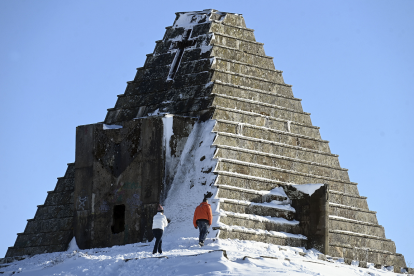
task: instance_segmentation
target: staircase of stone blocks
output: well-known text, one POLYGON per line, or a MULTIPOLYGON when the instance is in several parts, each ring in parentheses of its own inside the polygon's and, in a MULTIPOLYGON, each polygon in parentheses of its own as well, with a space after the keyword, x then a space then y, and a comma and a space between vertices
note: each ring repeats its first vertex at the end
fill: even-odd
POLYGON ((73 236, 73 211, 74 171, 75 167, 75 163, 69 163, 64 177, 59 177, 54 191, 49 191, 46 199, 44 205, 39 205, 36 213, 34 219, 29 219, 25 229, 23 233, 19 233, 14 246, 9 248, 6 254, 6 258, 11 258, 17 256, 23 256, 62 251, 66 250, 70 241, 73 236))
POLYGON ((318 127, 312 125, 309 113, 303 112, 299 98, 294 98, 290 86, 283 83, 282 71, 274 70, 267 59, 264 66, 248 64, 240 60, 229 60, 222 56, 217 56, 213 69, 213 102, 216 138, 214 145, 217 149, 215 156, 218 160, 215 172, 218 176, 217 185, 219 189, 218 197, 220 202, 221 218, 220 237, 255 240, 279 244, 301 246, 305 244, 304 240, 300 235, 298 224, 293 218, 294 210, 289 205, 287 199, 279 197, 274 199, 279 205, 268 204, 269 197, 264 197, 268 191, 281 185, 315 183, 329 184, 329 210, 329 253, 347 258, 364 260, 375 263, 390 264, 401 256, 396 253, 394 242, 385 238, 384 228, 378 224, 375 212, 369 210, 365 197, 359 196, 356 183, 350 182, 347 170, 340 167, 337 155, 330 153, 328 142, 321 139, 318 127), (281 233, 291 233, 284 240, 281 233), (270 221, 268 217, 281 219, 270 221))

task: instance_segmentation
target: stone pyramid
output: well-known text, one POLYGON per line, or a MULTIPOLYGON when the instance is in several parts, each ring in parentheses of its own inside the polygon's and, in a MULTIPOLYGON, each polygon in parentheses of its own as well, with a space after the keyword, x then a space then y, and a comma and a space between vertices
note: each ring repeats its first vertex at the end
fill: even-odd
MULTIPOLYGON (((155 211, 156 203, 168 201, 169 191, 173 189, 176 169, 181 163, 177 161, 185 153, 184 145, 200 122, 213 122, 211 133, 214 138, 208 146, 212 150, 211 167, 203 167, 202 171, 207 176, 199 183, 214 190, 215 195, 212 201, 217 207, 214 227, 218 238, 247 239, 284 245, 313 247, 330 256, 397 267, 406 267, 403 255, 396 253, 395 243, 385 237, 384 228, 378 224, 375 211, 369 210, 366 197, 359 195, 357 183, 351 182, 346 169, 340 167, 338 155, 330 153, 329 142, 321 138, 318 127, 312 125, 310 114, 302 111, 301 100, 293 96, 291 85, 284 83, 281 71, 275 69, 272 57, 265 55, 263 44, 255 41, 254 30, 247 28, 242 15, 211 10, 194 12, 178 12, 173 26, 168 27, 162 40, 156 41, 154 52, 148 55, 144 67, 138 68, 135 78, 128 83, 124 94, 119 95, 114 108, 109 108, 104 123, 77 128, 77 144, 86 143, 86 135, 95 135, 95 156, 100 143, 105 145, 105 152, 111 150, 108 141, 134 133, 153 140, 166 135, 167 116, 174 116, 172 138, 168 142, 170 149, 163 142, 149 143, 147 155, 160 156, 155 162, 138 156, 145 147, 139 143, 138 150, 131 153, 132 138, 119 138, 119 148, 111 151, 128 151, 131 155, 114 155, 105 161, 105 155, 101 154, 98 161, 86 161, 82 154, 88 147, 77 146, 76 163, 69 164, 65 177, 59 179, 54 191, 49 192, 44 205, 40 205, 34 219, 29 220, 24 233, 19 234, 14 247, 9 248, 6 257, 11 257, 66 250, 68 244, 74 235, 83 248, 135 242, 150 239, 148 220, 155 211), (90 178, 82 170, 87 162, 94 162, 111 173, 113 182, 125 173, 140 157, 141 174, 145 174, 145 163, 158 166, 160 178, 152 181, 159 184, 145 188, 140 186, 140 193, 134 194, 137 206, 144 206, 140 220, 140 230, 128 229, 130 238, 123 234, 122 238, 102 238, 100 244, 93 241, 99 240, 96 213, 114 208, 111 204, 100 200, 99 211, 94 203, 88 207, 89 201, 99 200, 99 192, 88 192, 85 180, 90 178), (121 139, 128 139, 129 151, 121 143, 121 139), (81 231, 91 228, 91 220, 95 231, 81 231), (109 129, 103 135, 102 124, 109 129), (114 168, 117 161, 122 170, 114 168), (160 166, 155 163, 159 159, 163 162, 160 166)), ((118 199, 113 204, 132 201, 132 194, 124 193, 128 200, 118 199)), ((90 179, 96 179, 104 170, 95 168, 90 179)), ((121 187, 134 186, 133 182, 124 181, 121 187)), ((203 156, 198 162, 210 157, 203 156)), ((129 220, 127 211, 124 220, 129 220)), ((147 181, 154 176, 146 176, 147 181)))

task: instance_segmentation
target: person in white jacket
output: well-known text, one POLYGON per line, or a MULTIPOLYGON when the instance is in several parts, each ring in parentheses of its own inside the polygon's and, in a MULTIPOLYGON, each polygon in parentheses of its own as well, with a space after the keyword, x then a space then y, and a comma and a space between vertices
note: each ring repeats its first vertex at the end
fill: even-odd
POLYGON ((164 229, 168 224, 167 218, 166 217, 163 213, 165 212, 163 208, 160 204, 158 207, 157 213, 155 216, 154 215, 152 228, 153 234, 156 240, 154 245, 153 254, 157 253, 157 250, 161 255, 162 251, 162 238, 164 229))

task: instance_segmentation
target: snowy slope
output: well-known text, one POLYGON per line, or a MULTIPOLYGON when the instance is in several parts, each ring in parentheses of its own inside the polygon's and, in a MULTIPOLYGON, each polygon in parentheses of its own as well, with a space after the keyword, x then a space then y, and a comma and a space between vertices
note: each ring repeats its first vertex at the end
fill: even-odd
POLYGON ((327 275, 331 276, 376 275, 399 275, 382 269, 376 269, 372 267, 368 269, 359 268, 355 265, 346 265, 339 262, 333 262, 322 261, 317 259, 316 251, 300 248, 286 247, 251 241, 225 240, 219 240, 207 239, 205 247, 200 247, 197 243, 197 231, 189 226, 188 231, 192 238, 176 238, 166 235, 163 242, 163 255, 152 255, 153 242, 149 243, 139 243, 109 248, 93 249, 68 252, 41 254, 0 268, 0 274, 9 275, 15 274, 36 276, 61 275, 164 275, 283 275, 327 275), (304 256, 297 253, 304 252, 304 256), (226 256, 221 250, 225 250, 226 256))

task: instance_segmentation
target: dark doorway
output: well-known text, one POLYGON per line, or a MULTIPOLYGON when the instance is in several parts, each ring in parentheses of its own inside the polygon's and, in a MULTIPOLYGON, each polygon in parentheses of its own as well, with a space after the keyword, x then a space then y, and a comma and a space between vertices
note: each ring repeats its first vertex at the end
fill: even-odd
POLYGON ((125 205, 121 204, 123 205, 115 205, 113 211, 113 224, 111 227, 112 233, 115 234, 122 232, 125 230, 125 205))

